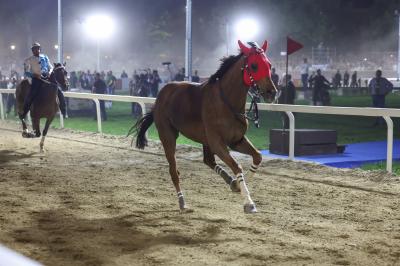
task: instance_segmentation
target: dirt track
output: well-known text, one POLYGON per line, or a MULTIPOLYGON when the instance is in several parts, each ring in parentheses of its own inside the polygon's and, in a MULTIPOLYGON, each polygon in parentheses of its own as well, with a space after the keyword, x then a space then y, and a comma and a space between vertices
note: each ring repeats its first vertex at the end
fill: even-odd
MULTIPOLYGON (((39 154, 39 139, 21 139, 17 124, 0 122, 0 243, 12 248, 47 265, 276 265, 400 265, 400 183, 397 177, 379 172, 369 172, 357 170, 342 170, 304 163, 273 160, 265 160, 256 176, 247 183, 260 213, 246 216, 242 210, 242 200, 239 194, 231 193, 221 178, 203 164, 200 150, 188 147, 179 147, 178 162, 187 203, 195 210, 191 213, 180 213, 166 162, 159 143, 152 143, 146 153, 129 148, 130 140, 125 138, 52 129, 45 143, 46 155, 39 154)), ((240 160, 245 169, 249 169, 249 160, 243 156, 240 160)))

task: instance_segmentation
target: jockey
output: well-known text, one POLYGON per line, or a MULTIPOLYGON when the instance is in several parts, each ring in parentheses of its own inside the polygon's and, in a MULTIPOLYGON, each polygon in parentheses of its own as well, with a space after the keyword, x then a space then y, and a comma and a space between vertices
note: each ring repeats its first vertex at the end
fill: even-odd
MULTIPOLYGON (((41 48, 39 43, 34 43, 31 48, 33 55, 26 59, 24 63, 25 76, 32 79, 31 88, 26 98, 25 98, 23 114, 20 115, 20 120, 24 119, 30 108, 35 98, 38 94, 40 88, 44 79, 48 79, 53 69, 52 65, 47 55, 40 53, 41 48)), ((66 105, 64 96, 60 88, 58 86, 58 91, 59 105, 61 113, 65 118, 66 112, 66 105)))

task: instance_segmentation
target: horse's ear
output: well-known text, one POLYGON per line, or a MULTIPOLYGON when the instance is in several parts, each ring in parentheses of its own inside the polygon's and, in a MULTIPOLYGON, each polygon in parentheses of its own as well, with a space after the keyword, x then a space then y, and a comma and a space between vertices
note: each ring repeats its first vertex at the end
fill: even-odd
POLYGON ((243 54, 247 55, 249 54, 251 49, 246 46, 239 40, 238 41, 238 42, 240 49, 243 54))
POLYGON ((64 68, 66 66, 66 62, 64 62, 63 64, 64 68))
POLYGON ((57 66, 57 63, 53 63, 54 68, 58 67, 57 66))
POLYGON ((268 48, 268 42, 265 40, 262 46, 263 51, 264 51, 265 53, 268 48))

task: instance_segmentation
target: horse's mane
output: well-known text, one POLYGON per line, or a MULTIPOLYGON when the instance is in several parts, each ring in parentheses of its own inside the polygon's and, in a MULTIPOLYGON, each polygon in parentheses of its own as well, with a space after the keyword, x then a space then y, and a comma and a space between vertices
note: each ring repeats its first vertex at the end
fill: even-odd
POLYGON ((209 78, 209 83, 214 83, 219 79, 221 79, 224 75, 230 68, 233 65, 241 58, 242 54, 241 52, 240 54, 236 55, 232 55, 228 57, 225 57, 220 60, 221 62, 220 68, 209 78))

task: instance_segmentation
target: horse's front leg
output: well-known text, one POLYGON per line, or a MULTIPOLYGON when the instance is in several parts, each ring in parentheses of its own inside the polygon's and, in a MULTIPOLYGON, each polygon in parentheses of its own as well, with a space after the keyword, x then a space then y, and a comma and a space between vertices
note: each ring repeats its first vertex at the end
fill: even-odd
POLYGON ((23 130, 22 133, 22 137, 27 138, 33 138, 36 136, 31 132, 29 132, 26 121, 25 120, 25 119, 20 118, 20 119, 22 126, 23 130))
POLYGON ((257 211, 256 206, 252 199, 251 199, 249 191, 245 181, 245 179, 242 168, 230 154, 226 146, 218 135, 209 134, 207 137, 209 141, 209 145, 211 150, 215 154, 229 167, 230 167, 233 172, 236 176, 240 188, 241 194, 244 199, 244 213, 256 213, 257 211))
POLYGON ((204 159, 203 157, 203 162, 212 169, 219 175, 224 179, 224 180, 230 187, 233 192, 240 192, 240 189, 238 185, 236 177, 233 177, 227 173, 225 169, 221 166, 216 163, 214 154, 211 152, 209 147, 205 145, 203 145, 203 153, 204 159))
POLYGON ((246 176, 250 178, 252 178, 255 174, 262 160, 262 156, 260 152, 254 147, 252 143, 248 140, 246 136, 244 136, 239 142, 234 144, 235 145, 230 145, 230 148, 235 151, 245 154, 249 155, 252 157, 253 161, 249 171, 246 176))

